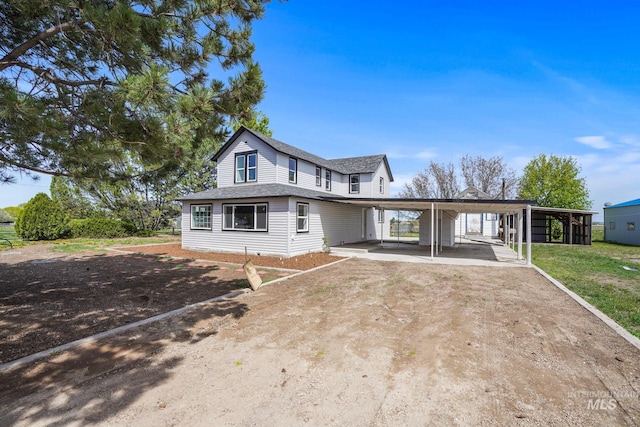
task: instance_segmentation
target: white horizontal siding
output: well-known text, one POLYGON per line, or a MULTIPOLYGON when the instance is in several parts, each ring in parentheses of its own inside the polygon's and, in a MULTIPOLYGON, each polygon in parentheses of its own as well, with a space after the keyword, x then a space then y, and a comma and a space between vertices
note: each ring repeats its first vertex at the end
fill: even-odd
POLYGON ((386 198, 390 197, 390 180, 388 172, 384 162, 381 162, 372 177, 371 184, 371 197, 377 197, 386 198), (384 180, 383 191, 384 192, 380 193, 380 180, 381 176, 384 180))
POLYGON ((367 231, 366 240, 373 240, 390 239, 390 220, 392 215, 392 211, 384 211, 384 222, 378 222, 378 216, 379 210, 375 208, 369 208, 366 213, 367 217, 366 222, 367 231))
POLYGON ((253 135, 245 131, 236 139, 231 147, 227 148, 218 160, 217 167, 217 187, 226 187, 236 185, 250 185, 253 183, 272 183, 276 182, 276 151, 270 146, 258 139, 253 135), (235 183, 235 155, 239 153, 249 152, 257 150, 257 181, 249 183, 235 183))
MULTIPOLYGON (((271 198, 267 199, 255 199, 236 201, 225 201, 224 204, 268 203, 268 232, 258 231, 222 230, 222 202, 218 201, 213 202, 212 225, 212 230, 190 230, 190 204, 185 202, 183 206, 182 244, 183 248, 190 249, 239 253, 244 253, 246 247, 248 254, 279 255, 287 256, 288 250, 287 242, 288 230, 288 198, 271 198)), ((197 204, 204 204, 200 200, 197 204)))

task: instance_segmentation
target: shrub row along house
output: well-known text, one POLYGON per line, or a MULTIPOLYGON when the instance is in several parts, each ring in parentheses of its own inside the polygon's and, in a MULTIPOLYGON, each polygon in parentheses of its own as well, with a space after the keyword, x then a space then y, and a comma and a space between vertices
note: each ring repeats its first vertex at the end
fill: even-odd
POLYGON ((183 202, 182 223, 182 246, 187 249, 219 251, 283 256, 288 257, 322 250, 326 247, 354 242, 380 239, 389 233, 390 219, 383 210, 372 206, 359 206, 347 202, 356 199, 389 198, 390 183, 394 180, 385 154, 378 155, 327 160, 241 126, 211 159, 217 163, 217 188, 188 195, 179 199, 183 202))

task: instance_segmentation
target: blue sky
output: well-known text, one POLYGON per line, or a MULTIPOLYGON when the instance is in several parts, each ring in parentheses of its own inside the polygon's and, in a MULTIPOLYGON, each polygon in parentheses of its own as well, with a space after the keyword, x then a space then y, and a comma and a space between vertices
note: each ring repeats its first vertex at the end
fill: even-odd
MULTIPOLYGON (((255 56, 263 69, 267 90, 259 109, 268 116, 275 138, 327 158, 387 153, 395 179, 392 194, 431 161, 456 163, 462 155, 501 156, 520 174, 525 164, 540 153, 575 156, 587 181, 594 209, 599 212, 606 201, 617 203, 640 197, 640 6, 628 1, 590 2, 455 2, 407 1, 400 2, 291 0, 285 3, 269 3, 264 19, 254 24, 255 56)), ((0 207, 24 202, 37 192, 48 190, 48 178, 39 183, 22 180, 16 185, 0 187, 0 207)))

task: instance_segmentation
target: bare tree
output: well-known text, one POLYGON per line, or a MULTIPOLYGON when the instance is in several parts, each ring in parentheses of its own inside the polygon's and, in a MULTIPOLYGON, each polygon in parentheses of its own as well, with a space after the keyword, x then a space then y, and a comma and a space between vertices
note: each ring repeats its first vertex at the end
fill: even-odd
POLYGON ((399 198, 452 198, 461 191, 460 190, 455 171, 455 167, 453 163, 443 164, 439 164, 432 161, 427 168, 420 172, 412 179, 411 183, 405 183, 399 194, 399 198))
POLYGON ((514 198, 516 193, 518 181, 515 171, 507 165, 501 156, 496 156, 486 159, 479 156, 473 157, 469 155, 465 155, 460 160, 460 165, 465 184, 468 187, 472 186, 488 194, 492 197, 510 199, 514 198))

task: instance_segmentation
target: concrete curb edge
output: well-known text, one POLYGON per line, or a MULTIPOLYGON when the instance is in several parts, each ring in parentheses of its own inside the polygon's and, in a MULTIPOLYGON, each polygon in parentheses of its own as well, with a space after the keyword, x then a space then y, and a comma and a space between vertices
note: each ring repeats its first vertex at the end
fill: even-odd
POLYGON ((575 293, 567 288, 561 283, 537 266, 533 265, 533 268, 558 288, 564 292, 584 308, 597 317, 608 326, 612 329, 620 336, 632 345, 639 349, 640 349, 640 339, 629 332, 609 317, 575 293))

